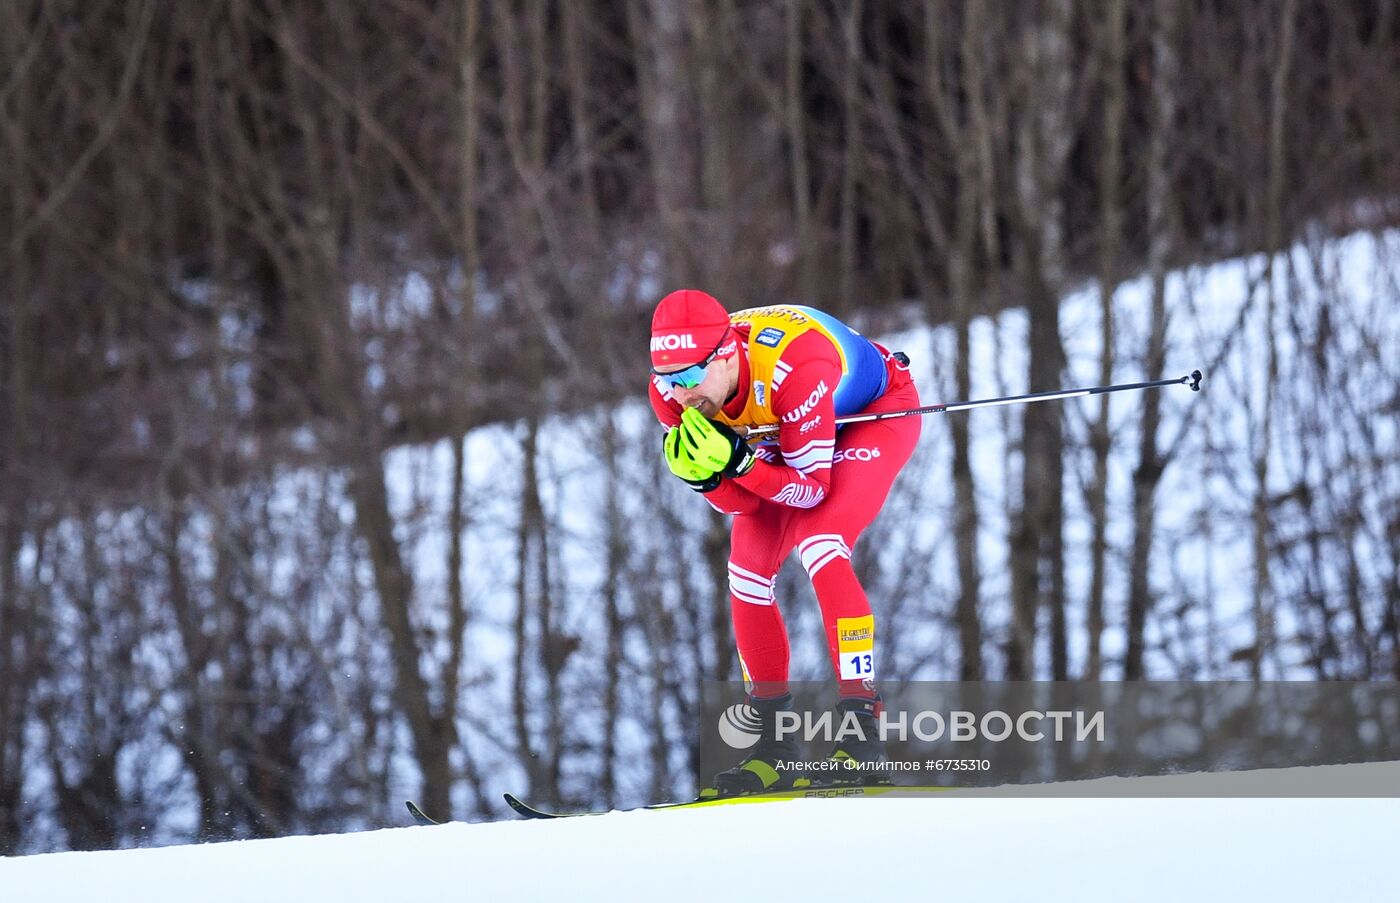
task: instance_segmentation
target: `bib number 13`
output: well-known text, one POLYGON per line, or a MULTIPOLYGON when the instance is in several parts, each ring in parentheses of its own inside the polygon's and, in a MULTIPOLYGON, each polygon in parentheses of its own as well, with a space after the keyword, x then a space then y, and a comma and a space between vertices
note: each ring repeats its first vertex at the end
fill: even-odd
POLYGON ((872 653, 855 654, 844 656, 842 662, 841 675, 842 679, 866 678, 873 676, 873 658, 872 653))

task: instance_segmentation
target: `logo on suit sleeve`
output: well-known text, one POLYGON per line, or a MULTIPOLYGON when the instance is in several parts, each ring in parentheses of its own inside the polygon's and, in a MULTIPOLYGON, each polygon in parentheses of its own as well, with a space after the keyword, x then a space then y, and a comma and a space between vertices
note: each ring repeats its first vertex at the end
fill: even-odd
POLYGON ((753 340, 758 344, 770 347, 776 347, 785 335, 785 331, 774 327, 765 327, 753 340))
POLYGON ((829 390, 826 382, 821 380, 805 401, 792 410, 782 415, 781 420, 785 423, 795 423, 801 420, 816 407, 819 401, 828 394, 829 390))

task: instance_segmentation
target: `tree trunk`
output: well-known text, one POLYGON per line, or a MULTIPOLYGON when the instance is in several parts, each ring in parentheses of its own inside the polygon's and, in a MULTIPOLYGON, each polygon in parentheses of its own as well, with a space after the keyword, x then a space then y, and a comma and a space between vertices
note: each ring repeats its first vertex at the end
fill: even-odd
POLYGON ((860 150, 861 134, 859 94, 859 74, 862 61, 861 44, 861 24, 864 0, 851 0, 842 14, 844 61, 841 86, 843 135, 840 200, 839 292, 834 309, 838 315, 847 314, 852 307, 857 263, 856 230, 858 217, 857 198, 861 160, 860 150))
POLYGON ((1264 661, 1274 650, 1275 601, 1271 576, 1269 544, 1272 537, 1272 516, 1269 485, 1275 402, 1279 373, 1275 320, 1279 291, 1274 264, 1285 242, 1283 219, 1283 195, 1286 176, 1286 141, 1285 120, 1297 14, 1297 0, 1286 0, 1279 22, 1280 29, 1278 55, 1272 71, 1267 190, 1265 221, 1267 255, 1264 274, 1266 298, 1264 325, 1266 348, 1266 368, 1262 418, 1253 465, 1255 481, 1252 511, 1254 587, 1252 609, 1255 638, 1250 677, 1257 681, 1264 677, 1264 661))
POLYGON ((800 278, 800 296, 808 303, 815 301, 817 293, 818 251, 811 207, 811 177, 808 161, 808 149, 802 68, 804 56, 803 25, 806 12, 804 0, 788 0, 786 19, 786 41, 784 63, 784 112, 789 148, 789 166, 800 278))
MULTIPOLYGON (((1018 255, 1030 324, 1029 392, 1047 391, 1059 386, 1065 359, 1059 328, 1059 304, 1066 280, 1062 183, 1072 135, 1071 104, 1072 72, 1069 56, 1069 29, 1073 11, 1067 0, 1058 0, 1047 7, 1049 21, 1030 27, 1026 39, 1026 69, 1029 97, 1022 115, 1018 186, 1023 232, 1018 255)), ((1022 446, 1022 505, 1011 536, 1013 616, 1007 652, 1008 679, 1034 680, 1038 612, 1043 605, 1050 610, 1051 672, 1055 680, 1067 680, 1068 671, 1064 589, 1061 491, 1063 476, 1062 409, 1052 405, 1027 405, 1024 412, 1022 446)))
MULTIPOLYGON (((453 443, 453 484, 448 521, 449 657, 443 672, 443 717, 454 725, 460 705, 460 683, 469 618, 464 581, 467 553, 465 543, 470 524, 467 495, 467 432, 473 416, 472 393, 478 381, 476 287, 480 269, 477 218, 478 202, 477 172, 479 152, 479 76, 481 29, 479 0, 461 0, 458 38, 459 145, 457 215, 458 256, 461 266, 460 309, 456 317, 459 355, 457 398, 451 409, 452 425, 448 435, 453 443)), ((482 780, 469 739, 452 729, 462 753, 464 775, 473 792, 477 814, 484 817, 490 813, 482 780)))
MULTIPOLYGON (((30 334, 31 242, 21 240, 5 242, 7 335, 4 350, 3 396, 4 427, 0 431, 0 568, 0 857, 15 852, 21 839, 24 733, 33 683, 28 674, 27 651, 34 648, 18 573, 19 557, 28 520, 29 494, 30 369, 33 344, 30 334)), ((9 201, 10 219, 5 232, 16 236, 37 205, 28 174, 34 170, 25 128, 6 127, 5 156, 8 164, 0 168, 0 186, 9 201)), ((9 6, 0 13, 0 52, 8 64, 17 60, 28 42, 24 37, 29 29, 18 6, 9 6)), ((31 95, 21 83, 11 94, 15 124, 28 122, 31 95)))
MULTIPOLYGON (((1100 316, 1101 320, 1099 384, 1108 386, 1113 380, 1115 335, 1113 301, 1118 283, 1119 236, 1123 219, 1120 202, 1122 140, 1125 106, 1126 0, 1109 0, 1103 40, 1104 67, 1103 154, 1099 175, 1100 201, 1099 262, 1100 316)), ((1087 620, 1087 658, 1084 671, 1085 680, 1099 680, 1102 670, 1102 640, 1105 627, 1105 595, 1108 515, 1107 502, 1108 464, 1111 442, 1109 423, 1111 394, 1100 395, 1098 413, 1089 430, 1095 473, 1087 501, 1091 523, 1090 560, 1091 573, 1087 620)))
POLYGON ((621 495, 628 490, 619 475, 622 468, 622 451, 615 417, 609 412, 600 427, 610 483, 604 512, 606 541, 603 598, 604 657, 602 675, 602 701, 603 733, 599 787, 602 805, 609 810, 618 804, 616 779, 619 759, 619 728, 622 722, 621 694, 624 660, 624 622, 619 601, 626 591, 625 586, 629 523, 622 510, 621 495))
MULTIPOLYGON (((983 114, 970 112, 984 105, 984 75, 980 47, 984 9, 982 0, 972 0, 967 5, 962 37, 963 88, 969 112, 959 119, 970 124, 960 129, 956 147, 957 195, 952 258, 949 262, 956 336, 955 395, 959 398, 971 398, 971 365, 970 324, 975 309, 974 280, 980 205, 992 203, 979 192, 976 123, 986 121, 983 114)), ((971 461, 969 417, 953 417, 949 426, 952 435, 956 554, 959 579, 956 619, 959 638, 959 680, 980 681, 984 676, 980 606, 981 575, 978 548, 979 520, 976 483, 971 461)), ((930 28, 942 11, 931 1, 925 5, 925 16, 930 28)), ((934 79, 935 55, 929 50, 929 79, 934 79)))
POLYGON ((639 84, 649 166, 661 228, 661 236, 666 252, 666 277, 673 286, 690 285, 700 272, 689 251, 688 235, 697 203, 701 172, 694 142, 689 138, 695 105, 687 89, 685 60, 686 36, 682 7, 670 0, 628 0, 627 8, 639 84))
MULTIPOLYGON (((1171 141, 1178 100, 1175 3, 1171 0, 1160 0, 1154 5, 1152 102, 1147 171, 1148 238, 1151 291, 1150 320, 1145 358, 1145 379, 1161 379, 1165 353, 1165 279, 1175 240, 1175 223, 1172 213, 1171 141)), ((1137 681, 1145 677, 1145 626, 1152 604, 1150 572, 1155 525, 1155 493, 1163 471, 1157 436, 1160 420, 1160 393, 1148 392, 1143 394, 1138 457, 1132 480, 1133 535, 1129 565, 1129 591, 1124 679, 1137 681)))
POLYGON ((539 509, 535 467, 538 420, 532 415, 525 424, 526 434, 521 445, 521 502, 520 517, 516 533, 517 551, 516 574, 516 606, 514 622, 515 655, 512 660, 512 708, 515 737, 515 753, 526 771, 527 781, 526 792, 532 795, 549 794, 549 802, 556 802, 548 786, 547 769, 535 742, 532 725, 535 700, 530 691, 531 663, 543 647, 544 638, 537 636, 532 644, 531 614, 538 602, 534 582, 533 556, 543 554, 536 546, 542 514, 539 509))
POLYGON ((588 247, 599 247, 604 242, 602 217, 594 174, 595 160, 594 131, 589 103, 589 90, 593 83, 588 68, 588 49, 583 41, 580 5, 572 2, 562 2, 559 7, 563 21, 563 37, 565 64, 569 74, 568 93, 577 178, 584 223, 588 233, 588 247))

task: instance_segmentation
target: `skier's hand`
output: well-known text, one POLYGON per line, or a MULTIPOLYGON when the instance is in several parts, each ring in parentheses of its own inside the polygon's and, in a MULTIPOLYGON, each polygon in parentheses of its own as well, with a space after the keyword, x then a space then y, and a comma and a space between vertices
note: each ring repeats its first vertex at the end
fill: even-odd
POLYGON ((708 467, 728 477, 742 476, 751 469, 756 459, 753 452, 743 438, 733 429, 725 424, 707 419, 694 408, 686 408, 682 413, 682 446, 688 449, 691 459, 701 466, 708 467))
POLYGON ((674 475, 686 482, 691 488, 702 493, 711 491, 719 485, 721 477, 715 470, 696 461, 685 442, 684 429, 680 426, 673 426, 667 433, 663 441, 663 453, 668 467, 674 475))

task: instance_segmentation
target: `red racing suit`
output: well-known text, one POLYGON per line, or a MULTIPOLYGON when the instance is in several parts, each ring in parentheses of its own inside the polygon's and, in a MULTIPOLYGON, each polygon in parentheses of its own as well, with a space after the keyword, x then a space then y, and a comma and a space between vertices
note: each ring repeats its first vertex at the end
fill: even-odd
MULTIPOLYGON (((744 676, 756 697, 778 696, 787 691, 790 655, 787 634, 773 591, 782 562, 796 548, 820 603, 831 659, 843 696, 872 697, 876 670, 874 620, 868 600, 851 566, 851 549, 882 507, 893 481, 912 453, 921 430, 921 418, 914 416, 836 427, 836 416, 918 407, 919 399, 906 362, 825 313, 804 306, 780 305, 735 312, 729 319, 739 338, 740 373, 737 392, 716 418, 733 426, 780 425, 776 441, 759 445, 754 467, 741 477, 727 479, 704 496, 716 510, 733 516, 729 565, 731 615, 744 676)), ((648 397, 661 424, 668 429, 679 422, 681 409, 664 380, 652 377, 648 397)))

